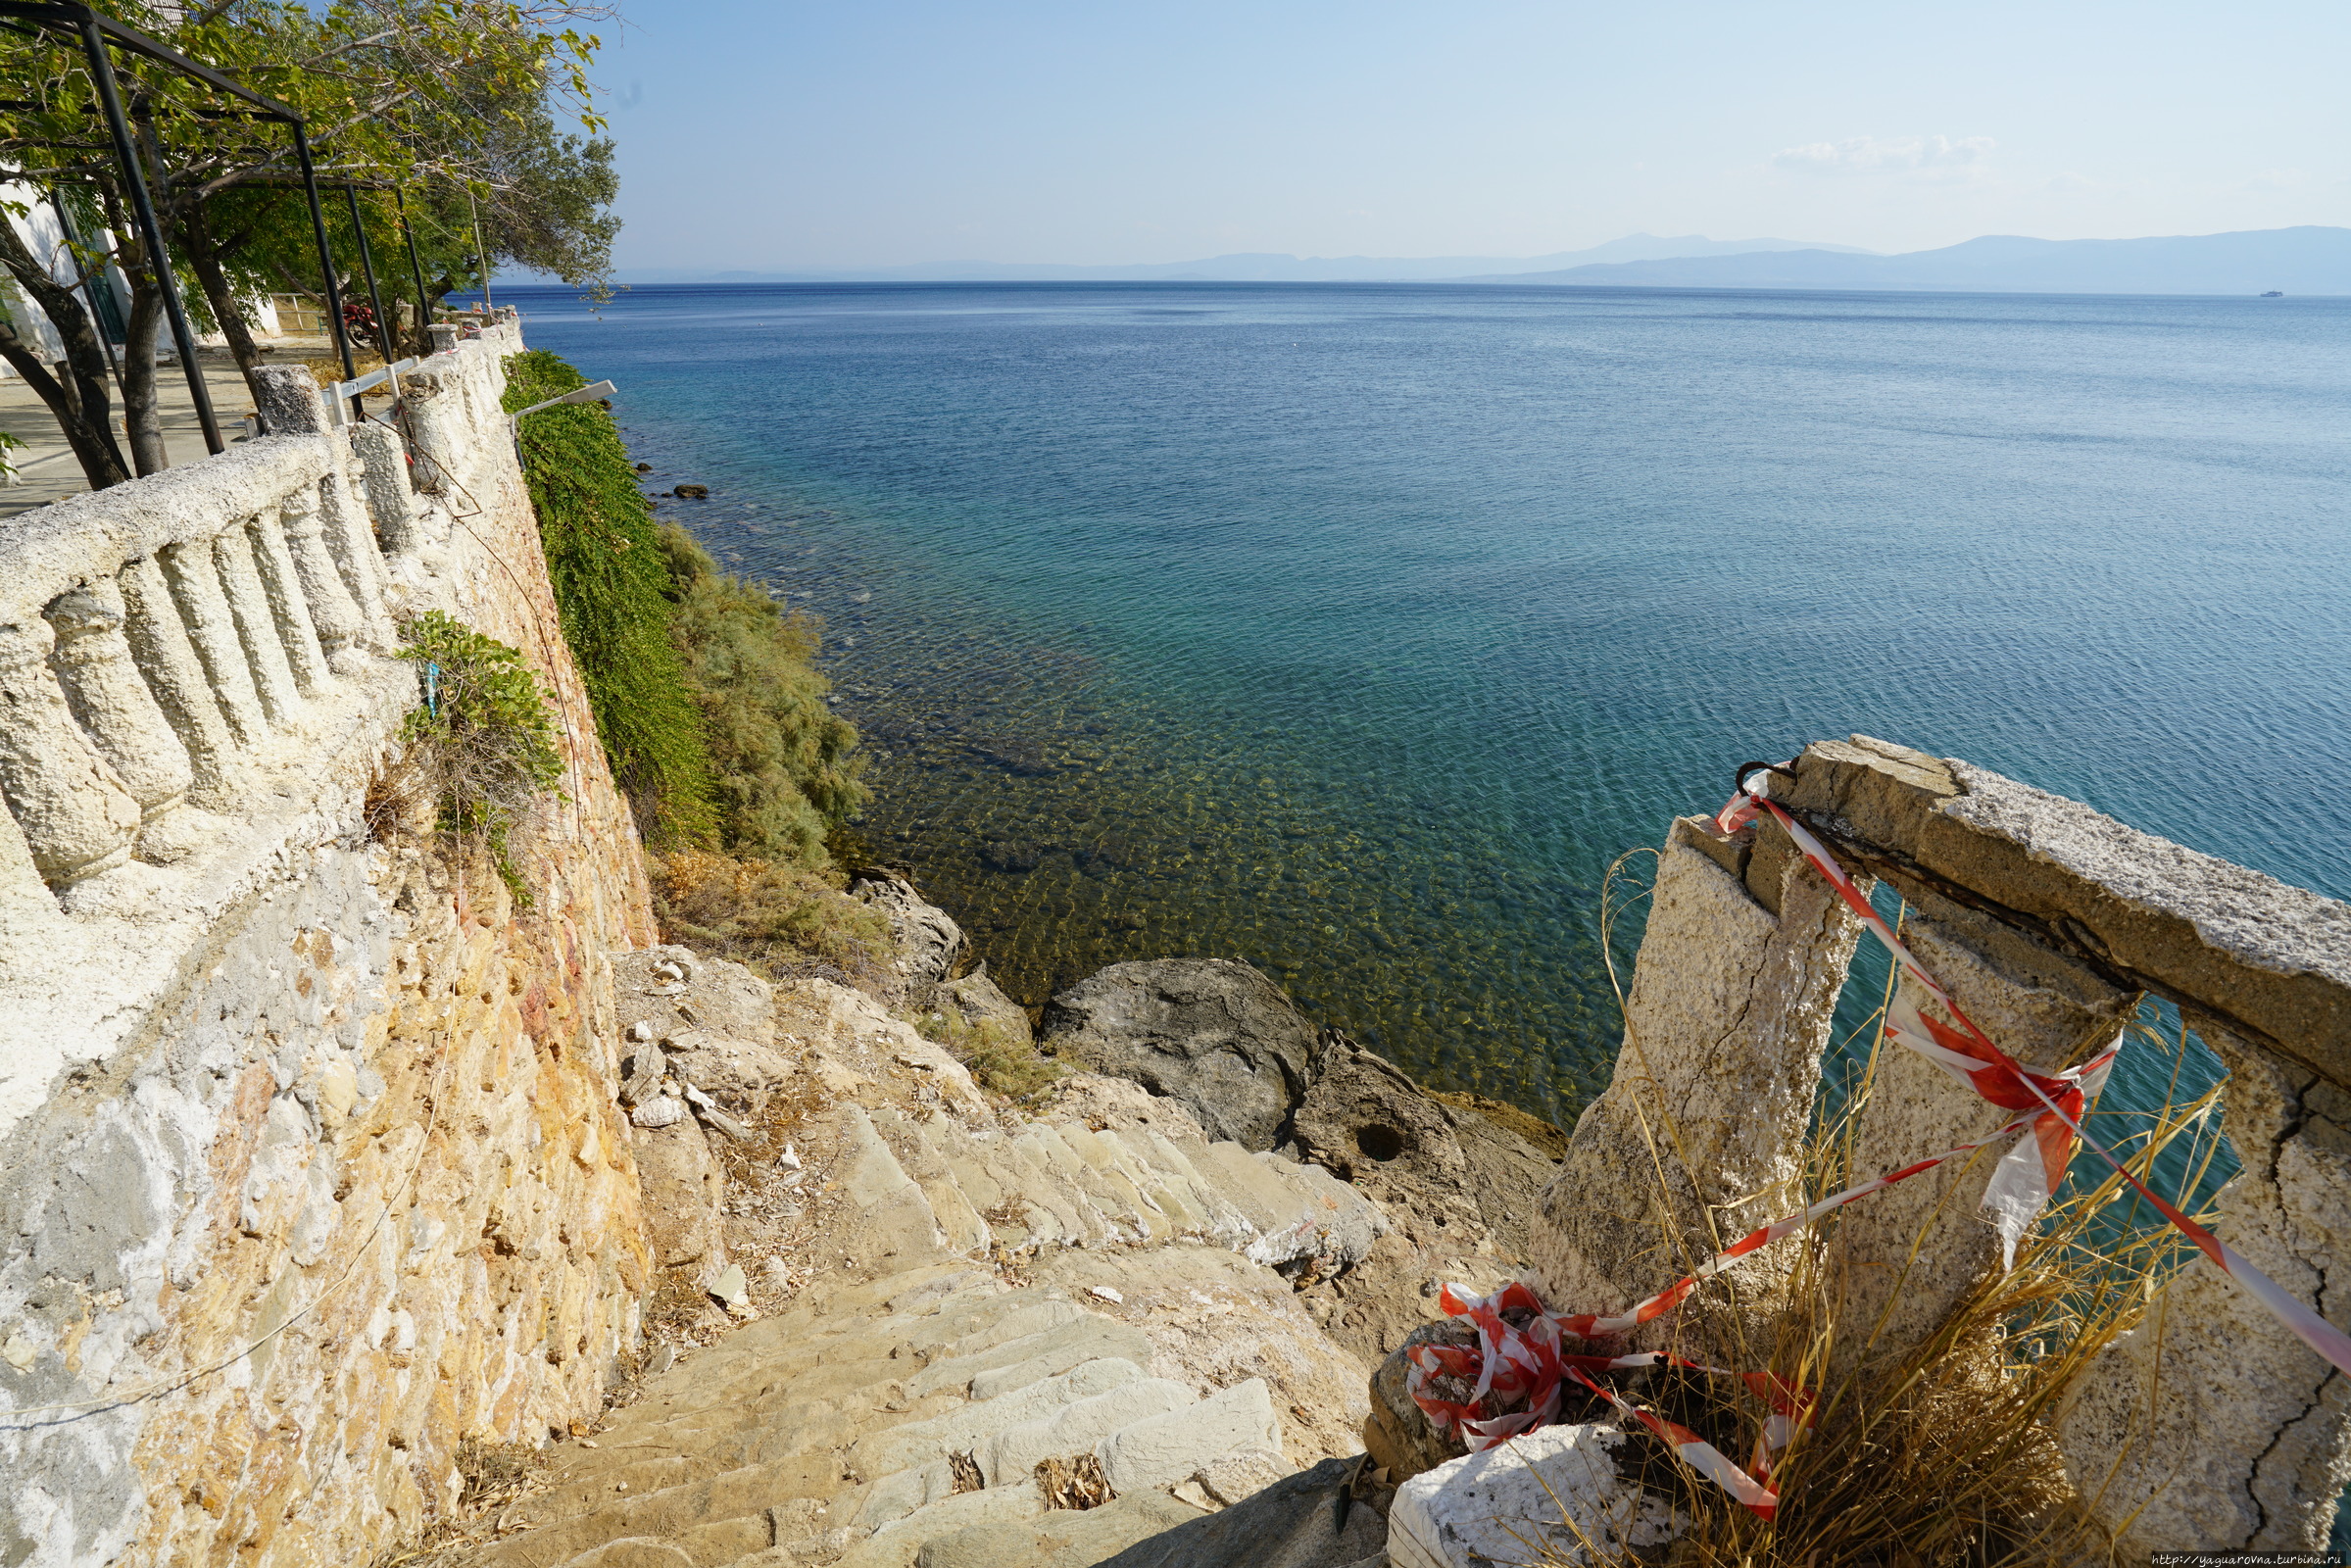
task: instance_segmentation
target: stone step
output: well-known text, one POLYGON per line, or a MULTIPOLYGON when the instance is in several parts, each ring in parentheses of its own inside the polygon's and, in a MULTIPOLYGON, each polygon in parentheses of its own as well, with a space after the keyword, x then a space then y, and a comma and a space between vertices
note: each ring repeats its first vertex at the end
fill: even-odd
POLYGON ((869 1480, 981 1447, 998 1433, 1143 1377, 1142 1367, 1126 1358, 1096 1358, 1060 1373, 972 1402, 946 1414, 859 1438, 850 1450, 851 1468, 869 1480))
POLYGON ((1175 1412, 1200 1402, 1189 1388, 1166 1379, 1144 1378, 1098 1396, 1069 1403, 1049 1417, 1025 1422, 1000 1432, 977 1457, 989 1489, 1013 1484, 1032 1475, 1036 1465, 1048 1457, 1064 1457, 1094 1451, 1100 1443, 1139 1421, 1175 1412))

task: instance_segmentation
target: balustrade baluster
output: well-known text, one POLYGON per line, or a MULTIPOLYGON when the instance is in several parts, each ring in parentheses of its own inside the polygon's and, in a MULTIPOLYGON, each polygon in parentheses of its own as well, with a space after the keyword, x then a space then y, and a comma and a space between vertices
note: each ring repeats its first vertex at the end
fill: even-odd
MULTIPOLYGON (((299 584, 299 599, 308 609, 306 627, 328 667, 345 674, 361 666, 367 629, 358 605, 353 601, 323 538, 321 514, 317 491, 307 486, 281 502, 282 550, 299 584)), ((257 526, 257 538, 266 546, 274 541, 266 519, 257 526)), ((278 552, 265 550, 265 563, 278 552)))
POLYGON ((409 554, 425 544, 410 475, 407 449, 397 430, 371 422, 353 426, 349 435, 364 476, 367 505, 386 554, 409 554))
POLYGON ((213 695, 238 745, 251 747, 267 736, 267 717, 232 612, 222 588, 210 541, 198 540, 167 547, 158 553, 162 570, 213 695))
POLYGON ((47 660, 55 637, 45 619, 0 628, 0 790, 23 832, 36 867, 50 887, 65 887, 123 863, 129 857, 141 820, 140 807, 75 722, 47 660))
POLYGON ((285 724, 294 716, 298 704, 297 687, 270 603, 255 564, 253 544, 246 526, 232 525, 211 541, 214 562, 264 711, 272 723, 285 724))
POLYGON ((197 805, 219 809, 228 807, 235 792, 231 757, 237 741, 211 685, 158 563, 142 558, 127 564, 117 578, 125 609, 124 636, 137 667, 190 760, 193 783, 190 799, 197 805))
POLYGON ((185 799, 194 779, 190 760, 137 669, 123 631, 127 611, 117 583, 104 579, 59 596, 44 611, 57 638, 50 660, 73 716, 140 808, 150 829, 185 799))
MULTIPOLYGON (((320 485, 320 512, 324 544, 361 620, 361 643, 379 650, 388 650, 392 642, 392 627, 382 600, 383 561, 372 529, 346 464, 325 478, 320 485)), ((354 436, 364 429, 383 430, 384 426, 368 423, 352 427, 354 436)))

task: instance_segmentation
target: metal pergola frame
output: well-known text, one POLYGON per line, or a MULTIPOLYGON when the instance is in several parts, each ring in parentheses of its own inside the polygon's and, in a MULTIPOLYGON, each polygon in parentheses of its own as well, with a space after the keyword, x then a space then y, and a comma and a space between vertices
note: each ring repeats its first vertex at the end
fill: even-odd
MULTIPOLYGON (((164 296, 167 316, 210 454, 225 450, 220 425, 197 357, 194 340, 113 69, 111 48, 159 63, 249 105, 248 117, 288 126, 307 197, 327 300, 329 328, 347 378, 356 379, 356 368, 343 318, 342 296, 330 253, 306 122, 300 113, 94 10, 71 0, 0 0, 0 18, 30 24, 37 31, 71 35, 80 48, 96 87, 138 225, 164 296)), ((355 223, 358 216, 355 190, 351 196, 355 223)))

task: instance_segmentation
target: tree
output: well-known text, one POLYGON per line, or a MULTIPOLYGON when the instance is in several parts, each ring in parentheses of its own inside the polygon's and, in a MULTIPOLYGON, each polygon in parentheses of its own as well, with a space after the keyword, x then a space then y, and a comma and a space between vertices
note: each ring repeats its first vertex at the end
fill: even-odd
MULTIPOLYGON (((575 24, 611 16, 609 6, 584 0, 334 0, 316 9, 282 0, 219 0, 198 9, 143 1, 122 9, 121 19, 305 116, 323 183, 362 183, 362 219, 382 273, 407 261, 391 191, 403 192, 433 298, 473 285, 501 259, 547 270, 592 288, 603 286, 617 221, 606 212, 616 187, 586 73, 601 41, 575 24), (472 212, 479 206, 484 245, 474 245, 472 212)), ((0 33, 0 73, 28 94, 0 115, 0 164, 52 190, 85 190, 100 220, 94 235, 63 256, 39 257, 12 230, 0 239, 0 261, 69 347, 59 373, 42 365, 26 334, 0 325, 0 349, 57 415, 94 488, 127 476, 111 435, 106 346, 74 289, 92 270, 118 267, 130 287, 129 335, 120 372, 132 467, 143 473, 162 462, 152 344, 162 317, 162 278, 138 240, 89 74, 77 50, 57 38, 0 33)), ((314 293, 318 255, 289 136, 208 86, 154 63, 118 53, 115 63, 161 222, 174 249, 193 315, 221 331, 249 378, 261 363, 240 300, 263 290, 314 293)), ((340 284, 359 273, 357 242, 346 212, 329 212, 330 257, 340 284)), ((409 313, 408 335, 420 338, 422 322, 409 313)))

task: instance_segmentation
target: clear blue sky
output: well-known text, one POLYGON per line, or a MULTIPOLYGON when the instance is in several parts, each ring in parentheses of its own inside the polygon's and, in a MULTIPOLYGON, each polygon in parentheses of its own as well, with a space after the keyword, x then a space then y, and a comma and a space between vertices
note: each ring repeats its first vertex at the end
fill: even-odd
POLYGON ((2313 4, 2250 7, 2070 0, 1939 6, 1701 0, 1667 5, 1371 0, 635 0, 599 72, 622 155, 623 268, 769 269, 978 260, 1113 265, 1259 250, 1313 255, 1529 255, 1581 247, 1631 232, 1784 237, 1905 251, 1996 231, 2070 238, 2351 222, 2351 7, 2313 4))

